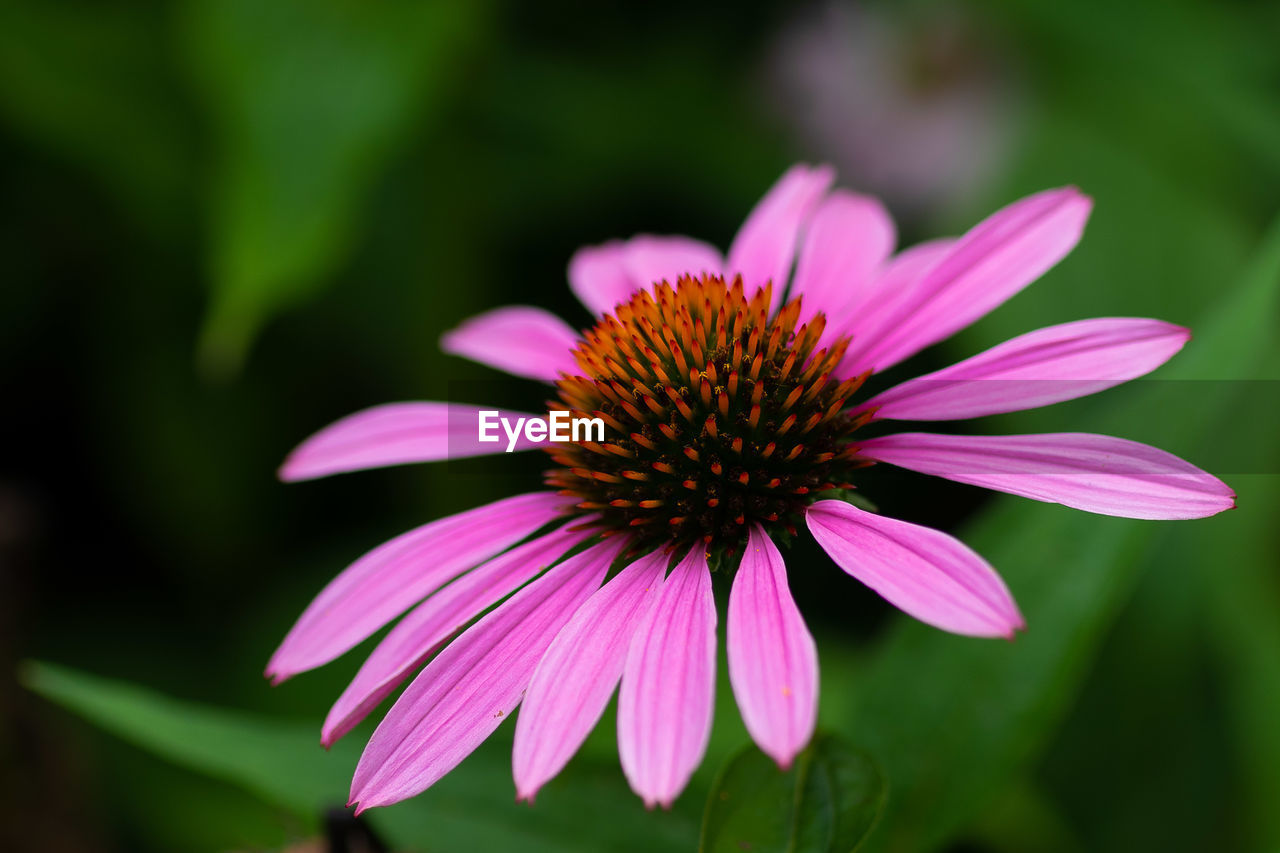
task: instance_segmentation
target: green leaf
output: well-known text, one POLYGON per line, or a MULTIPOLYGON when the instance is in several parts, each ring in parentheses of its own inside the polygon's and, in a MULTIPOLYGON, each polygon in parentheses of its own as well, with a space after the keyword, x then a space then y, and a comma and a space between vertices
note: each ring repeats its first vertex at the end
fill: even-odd
MULTIPOLYGON (((1045 41, 1041 48, 1051 60, 1047 65, 1069 80, 1087 78, 1094 98, 1108 98, 1108 88, 1133 87, 1128 99, 1133 123, 1153 135, 1163 130, 1169 139, 1170 124, 1183 123, 1190 129, 1213 134, 1212 146, 1196 150, 1216 154, 1230 152, 1232 143, 1248 154, 1254 162, 1275 174, 1280 168, 1280 114, 1276 110, 1267 75, 1273 53, 1274 28, 1266 18, 1254 18, 1229 7, 1208 3, 1166 3, 1150 0, 1117 6, 1100 0, 1089 0, 1065 8, 1038 2, 1009 3, 1010 19, 1025 18, 1045 41), (1172 90, 1180 93, 1176 105, 1150 94, 1172 90), (1136 41, 1131 35, 1141 27, 1145 38, 1136 41)), ((1152 159, 1166 155, 1153 152, 1152 159)), ((1176 150, 1177 141, 1166 147, 1176 150)), ((1126 120, 1117 114, 1116 123, 1126 120)))
MULTIPOLYGON (((1004 500, 962 537, 999 568, 1020 603, 1030 628, 1012 644, 959 638, 904 620, 877 655, 857 693, 863 700, 853 730, 881 764, 896 791, 873 843, 890 850, 929 850, 955 836, 1024 766, 1056 726, 1081 681, 1104 632, 1133 585, 1144 553, 1168 524, 1107 518, 1027 501, 1004 500)), ((1168 365, 1164 378, 1182 380, 1251 376, 1267 353, 1280 296, 1280 222, 1276 222, 1255 265, 1179 359, 1168 365)), ((1174 452, 1193 454, 1230 412, 1239 383, 1170 381, 1135 388, 1097 425, 1101 431, 1122 435, 1135 433, 1174 452)), ((1230 522, 1221 516, 1193 523, 1207 529, 1230 522)))
POLYGON ((192 0, 188 18, 190 50, 214 120, 220 163, 213 185, 212 250, 213 298, 199 347, 204 369, 219 375, 236 370, 262 323, 273 313, 300 301, 329 280, 352 246, 361 202, 397 145, 444 92, 460 50, 467 44, 484 4, 310 2, 290 0, 263 4, 252 0, 192 0))
POLYGON ((185 219, 188 200, 184 186, 194 167, 192 138, 183 124, 181 92, 174 79, 166 51, 167 20, 163 8, 125 4, 49 4, 19 0, 0 4, 0 113, 9 129, 49 152, 88 171, 125 207, 146 221, 164 226, 185 219))
MULTIPOLYGON (((487 743, 428 792, 391 808, 372 810, 367 817, 396 849, 463 849, 545 851, 651 851, 655 849, 688 849, 697 831, 692 820, 679 812, 650 814, 627 788, 616 764, 578 762, 541 792, 535 808, 514 803, 508 743, 487 743)), ((318 745, 319 729, 315 723, 279 720, 177 700, 129 683, 106 679, 46 663, 28 663, 21 676, 27 687, 141 748, 190 770, 239 786, 314 823, 325 809, 344 804, 360 744, 345 739, 327 753, 318 745)))
POLYGON ((331 756, 319 748, 315 726, 257 718, 249 714, 186 703, 128 683, 101 678, 47 663, 30 663, 23 669, 22 680, 29 689, 80 714, 110 732, 167 759, 219 779, 240 785, 261 797, 305 816, 317 816, 324 807, 346 802, 347 784, 343 776, 355 757, 349 744, 340 744, 331 756))
POLYGON ((1255 507, 1257 512, 1239 512, 1210 536, 1182 542, 1182 558, 1196 561, 1200 568, 1214 649, 1222 658, 1223 679, 1222 692, 1230 715, 1237 780, 1243 791, 1237 806, 1245 813, 1238 830, 1246 839, 1246 849, 1280 850, 1280 760, 1280 633, 1280 580, 1276 574, 1275 508, 1280 506, 1280 478, 1273 474, 1248 476, 1237 486, 1241 507, 1255 507), (1222 569, 1229 568, 1230 577, 1222 577, 1222 569), (1225 567, 1223 555, 1231 555, 1225 567))
POLYGON ((887 788, 880 771, 870 757, 830 735, 821 735, 797 757, 794 766, 786 773, 752 744, 729 759, 711 790, 704 815, 700 851, 726 853, 787 851, 797 853, 847 853, 857 848, 873 828, 884 805, 887 788))
MULTIPOLYGON (((1176 529, 1164 554, 1175 570, 1191 566, 1199 583, 1200 618, 1209 625, 1203 633, 1220 662, 1220 691, 1231 721, 1233 779, 1240 789, 1225 792, 1241 815, 1232 821, 1248 849, 1280 850, 1280 764, 1280 610, 1279 542, 1275 530, 1275 512, 1280 500, 1280 446, 1273 434, 1280 412, 1280 397, 1258 391, 1273 387, 1280 374, 1280 345, 1274 345, 1261 375, 1271 381, 1266 385, 1243 383, 1224 425, 1211 440, 1247 447, 1250 472, 1228 478, 1237 492, 1239 509, 1203 531, 1176 529)), ((1274 306, 1260 305, 1256 323, 1272 329, 1277 320, 1274 306)))

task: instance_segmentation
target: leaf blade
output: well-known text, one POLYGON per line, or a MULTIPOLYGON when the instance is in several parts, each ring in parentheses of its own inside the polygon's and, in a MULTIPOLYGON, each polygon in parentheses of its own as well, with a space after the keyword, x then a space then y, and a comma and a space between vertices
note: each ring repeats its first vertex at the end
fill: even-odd
POLYGON ((821 734, 797 758, 791 769, 785 772, 751 744, 729 758, 713 786, 705 808, 699 850, 705 853, 732 853, 746 849, 763 853, 843 853, 855 850, 870 833, 882 810, 888 790, 882 774, 870 757, 833 736, 821 734))

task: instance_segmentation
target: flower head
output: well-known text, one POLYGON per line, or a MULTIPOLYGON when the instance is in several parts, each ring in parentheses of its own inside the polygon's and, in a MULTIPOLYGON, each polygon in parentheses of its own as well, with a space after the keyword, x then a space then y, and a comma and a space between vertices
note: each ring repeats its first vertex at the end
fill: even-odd
POLYGON ((814 494, 854 486, 847 480, 859 463, 851 435, 870 415, 850 415, 847 403, 867 374, 839 380, 834 377, 850 341, 844 337, 819 350, 826 322, 820 313, 798 326, 802 302, 797 298, 771 314, 771 287, 758 288, 749 298, 739 276, 730 285, 719 275, 704 273, 641 290, 588 331, 574 352, 579 373, 557 381, 561 405, 570 410, 600 415, 612 431, 612 441, 551 445, 554 460, 563 467, 550 473, 548 484, 577 499, 576 509, 594 514, 600 529, 629 533, 642 551, 668 545, 722 546, 740 554, 751 524, 786 526, 794 532, 814 494))
MULTIPOLYGON (((556 408, 599 417, 610 430, 605 438, 552 445, 547 487, 430 523, 383 544, 338 575, 307 608, 267 666, 275 681, 323 664, 342 654, 403 613, 329 712, 321 738, 327 745, 345 734, 416 670, 422 668, 377 727, 356 770, 351 797, 362 808, 395 802, 423 791, 459 763, 519 706, 513 763, 517 795, 529 799, 570 760, 619 688, 618 739, 623 771, 647 804, 671 804, 701 760, 711 727, 717 621, 711 569, 721 569, 730 585, 726 636, 731 685, 748 731, 762 750, 785 768, 812 737, 817 712, 817 649, 789 592, 778 536, 805 527, 838 565, 908 614, 945 630, 976 636, 1011 636, 1025 624, 1007 587, 981 556, 947 534, 860 509, 846 499, 861 467, 879 462, 1098 513, 1138 518, 1195 518, 1231 507, 1235 497, 1221 481, 1168 453, 1124 439, 1086 434, 963 436, 908 432, 863 439, 856 431, 871 421, 964 419, 1040 406, 1100 391, 1154 370, 1186 344, 1188 331, 1160 321, 1130 318, 1084 320, 1034 331, 932 374, 858 400, 862 382, 969 324, 1039 277, 1078 242, 1091 204, 1072 188, 1042 192, 1005 207, 960 238, 924 244, 893 255, 894 224, 874 199, 831 188, 831 171, 798 165, 781 178, 745 221, 727 255, 690 238, 641 236, 581 250, 569 264, 570 285, 597 319, 581 334, 537 307, 508 307, 473 318, 444 337, 445 350, 555 386, 556 408)), ((280 470, 285 480, 495 451, 476 439, 477 407, 428 402, 379 406, 343 419, 302 443, 280 470)))

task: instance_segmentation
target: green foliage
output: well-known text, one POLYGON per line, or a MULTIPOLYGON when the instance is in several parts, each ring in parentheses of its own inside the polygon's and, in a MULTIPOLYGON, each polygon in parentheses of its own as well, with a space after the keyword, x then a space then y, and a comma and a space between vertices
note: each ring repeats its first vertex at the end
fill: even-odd
MULTIPOLYGON (((1012 644, 962 640, 905 620, 877 655, 858 694, 864 699, 852 729, 882 765, 895 793, 875 841, 885 850, 930 850, 956 834, 1042 747, 1078 689, 1089 662, 1133 584, 1145 550, 1167 525, 1107 518, 1025 502, 1002 501, 966 533, 964 538, 1000 569, 1020 603, 1030 628, 1012 644)), ((1195 346, 1169 368, 1167 378, 1193 380, 1259 369, 1269 349, 1280 292, 1280 223, 1276 225, 1244 280, 1207 323, 1195 346)), ((1151 428, 1152 413, 1178 410, 1181 416, 1158 422, 1156 441, 1175 448, 1203 446, 1235 401, 1236 382, 1204 382, 1195 407, 1184 406, 1185 385, 1179 382, 1150 385, 1120 402, 1100 423, 1102 430, 1123 435, 1139 424, 1151 428)), ((1226 517, 1197 523, 1209 527, 1230 522, 1226 517)))
POLYGON ((329 806, 343 801, 346 787, 341 768, 353 766, 350 744, 343 743, 334 757, 319 749, 315 726, 260 718, 253 715, 187 703, 132 684, 97 677, 53 664, 29 663, 21 674, 27 687, 93 721, 97 725, 162 756, 216 778, 240 784, 261 797, 304 816, 316 816, 329 806))
POLYGON ((736 853, 745 849, 762 853, 847 853, 857 849, 872 830, 884 805, 888 787, 875 762, 866 754, 852 748, 835 735, 819 734, 786 772, 752 745, 742 749, 726 763, 712 788, 704 815, 699 849, 705 853, 736 853))
MULTIPOLYGON (((805 137, 786 110, 835 110, 846 65, 805 66, 832 87, 804 104, 774 105, 767 67, 796 4, 754 4, 735 17, 685 6, 621 11, 503 3, 206 0, 43 3, 13 0, 0 6, 0 117, 5 175, 0 361, 13 453, 0 477, 0 581, 1 623, 18 625, 22 653, 222 698, 214 709, 48 664, 23 671, 34 690, 121 739, 73 729, 68 748, 93 746, 83 779, 68 785, 48 750, 1 747, 29 792, 0 806, 0 825, 55 825, 39 807, 64 796, 69 813, 107 813, 93 840, 103 848, 208 850, 275 845, 345 798, 359 742, 321 751, 314 715, 352 672, 347 660, 268 692, 257 667, 303 604, 349 557, 408 526, 538 482, 539 459, 511 459, 493 479, 446 467, 381 472, 279 490, 270 475, 290 444, 339 414, 386 399, 443 397, 489 370, 438 353, 438 335, 470 313, 518 301, 586 322, 562 281, 574 247, 642 230, 692 234, 725 245, 751 203, 788 162, 842 157, 839 140, 805 137)), ((956 231, 1023 193, 1073 182, 1097 200, 1083 243, 1055 271, 921 361, 929 369, 1042 325, 1101 315, 1150 315, 1191 326, 1194 340, 1152 378, 1082 401, 986 420, 975 432, 1098 431, 1154 443, 1202 465, 1238 488, 1240 509, 1202 522, 1166 524, 1103 518, 1014 498, 996 498, 957 531, 1005 576, 1030 625, 1013 643, 962 639, 908 622, 829 565, 803 533, 787 550, 791 578, 821 650, 823 727, 859 745, 822 738, 787 775, 749 746, 726 678, 719 679, 709 756, 672 812, 648 813, 625 787, 609 717, 532 808, 511 803, 509 724, 427 795, 368 816, 399 849, 691 850, 710 786, 707 850, 766 832, 780 849, 846 849, 889 787, 882 818, 863 848, 928 852, 958 842, 985 852, 1280 849, 1280 542, 1277 538, 1280 394, 1240 379, 1278 379, 1280 232, 1262 236, 1280 198, 1280 61, 1276 5, 1167 0, 940 4, 862 3, 895 38, 923 21, 948 44, 913 41, 908 58, 923 109, 945 97, 950 54, 965 62, 967 26, 1013 87, 1008 106, 1017 128, 1001 173, 944 222, 906 218, 903 243, 956 231), (1261 242, 1248 279, 1231 286, 1261 242)), ((849 498, 952 529, 972 494, 920 479, 889 477, 849 498)), ((62 742, 68 720, 18 706, 0 729, 62 742)), ((474 401, 517 406, 517 384, 493 384, 474 401)), ((876 114, 833 117, 874 136, 876 114)))
POLYGON ((88 172, 142 222, 155 226, 165 224, 192 201, 181 185, 191 177, 195 162, 190 130, 184 126, 180 96, 164 63, 165 19, 133 6, 110 4, 46 4, 14 2, 0 5, 0 112, 9 128, 88 172))
MULTIPOLYGON (((318 727, 309 722, 291 722, 180 701, 143 688, 44 663, 30 663, 22 677, 29 688, 141 748, 194 771, 240 786, 289 811, 310 826, 328 809, 343 805, 360 746, 347 738, 327 753, 318 746, 318 727)), ((495 803, 494 791, 511 789, 509 758, 507 752, 487 747, 468 759, 428 796, 394 808, 369 812, 370 821, 399 849, 470 849, 556 851, 646 851, 686 845, 697 831, 679 814, 649 815, 622 783, 616 767, 583 766, 542 793, 535 808, 512 803, 495 803)))
POLYGON ((328 281, 350 248, 362 202, 404 133, 445 95, 442 87, 484 6, 478 3, 360 3, 330 0, 318 4, 293 0, 264 4, 247 0, 192 0, 186 25, 197 75, 204 89, 220 149, 212 216, 212 307, 203 332, 201 354, 205 368, 219 375, 237 368, 259 326, 274 312, 295 303, 328 281))

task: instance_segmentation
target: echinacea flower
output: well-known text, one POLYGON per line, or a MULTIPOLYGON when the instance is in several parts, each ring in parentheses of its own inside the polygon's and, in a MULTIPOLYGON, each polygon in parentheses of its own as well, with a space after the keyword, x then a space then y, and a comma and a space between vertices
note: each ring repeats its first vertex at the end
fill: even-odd
MULTIPOLYGON (((786 565, 773 539, 806 526, 837 565, 912 616, 950 632, 1010 638, 1024 622, 1004 582, 980 556, 950 535, 861 509, 845 499, 861 467, 879 462, 1105 515, 1179 520, 1211 515, 1233 506, 1234 496, 1223 482, 1165 451, 1120 438, 1082 433, 970 437, 910 431, 861 440, 856 431, 870 421, 963 419, 1042 406, 1109 388, 1152 371, 1186 344, 1188 330, 1152 319, 1088 319, 1037 330, 944 369, 859 401, 862 382, 975 321, 1043 274, 1075 246, 1092 203, 1072 187, 1041 192, 996 212, 959 239, 933 241, 893 255, 896 228, 878 201, 832 187, 831 170, 800 165, 787 172, 749 215, 726 255, 690 238, 643 236, 580 250, 569 263, 569 284, 597 319, 581 334, 538 307, 507 307, 472 318, 444 337, 444 350, 556 387, 559 408, 604 419, 606 440, 551 444, 547 487, 429 523, 376 548, 336 577, 307 608, 267 666, 276 682, 331 661, 408 611, 372 652, 324 722, 322 740, 330 745, 421 667, 374 732, 356 769, 350 797, 362 810, 421 793, 460 762, 519 706, 513 764, 517 796, 528 800, 573 757, 618 688, 618 741, 623 772, 647 805, 672 803, 702 759, 712 720, 717 619, 712 569, 731 578, 726 629, 730 682, 748 732, 784 768, 811 739, 818 709, 818 652, 788 589, 786 565)), ((477 407, 425 402, 382 405, 342 419, 301 444, 280 470, 284 480, 503 450, 477 441, 477 407)))
POLYGON ((932 7, 924 15, 903 4, 829 2, 791 5, 786 21, 778 30, 762 74, 774 113, 806 145, 831 160, 845 178, 889 201, 895 210, 928 213, 949 209, 985 185, 1010 154, 1018 123, 1020 100, 1015 82, 1019 76, 1002 58, 974 10, 959 3, 932 7))

